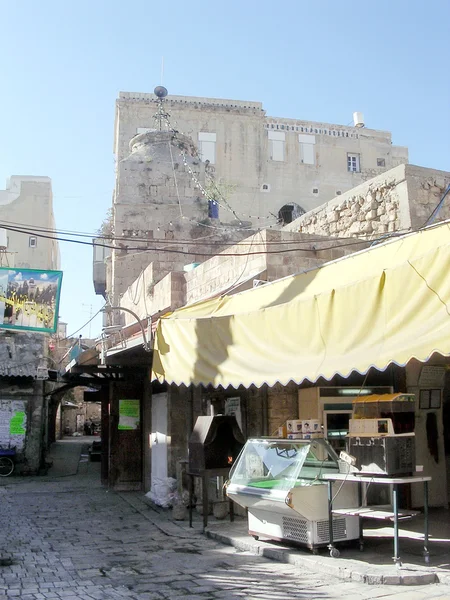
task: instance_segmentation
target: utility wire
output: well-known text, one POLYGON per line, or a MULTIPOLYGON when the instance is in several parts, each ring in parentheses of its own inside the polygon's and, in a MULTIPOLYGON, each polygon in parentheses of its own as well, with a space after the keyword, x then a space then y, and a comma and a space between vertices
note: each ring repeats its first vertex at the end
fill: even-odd
MULTIPOLYGON (((130 246, 123 247, 110 244, 88 242, 81 240, 77 240, 35 232, 35 236, 64 242, 68 242, 93 247, 97 246, 119 251, 124 250, 128 251, 149 252, 161 252, 188 255, 196 254, 200 256, 213 257, 218 255, 216 253, 197 251, 199 250, 188 251, 172 248, 161 248, 157 247, 151 248, 134 247, 130 246)), ((249 255, 265 255, 290 253, 300 251, 308 251, 312 253, 319 251, 331 249, 336 249, 364 244, 364 240, 358 240, 340 244, 335 244, 318 248, 311 248, 297 247, 285 249, 249 252, 249 255)), ((245 252, 240 253, 234 252, 220 252, 220 256, 238 256, 246 254, 245 252)), ((29 235, 29 231, 25 231, 14 227, 4 226, 5 229, 29 235)), ((394 233, 392 237, 397 237, 394 233)))
POLYGON ((93 320, 101 311, 103 307, 102 307, 83 325, 73 333, 57 341, 62 342, 68 340, 72 338, 79 332, 92 322, 93 320))
MULTIPOLYGON (((149 248, 144 248, 141 246, 120 246, 109 244, 94 242, 88 242, 80 240, 76 240, 34 232, 35 236, 59 241, 68 242, 94 247, 98 246, 120 251, 136 251, 137 253, 150 252, 161 252, 178 254, 191 256, 192 254, 196 254, 200 256, 213 257, 218 255, 215 253, 201 252, 196 249, 188 251, 172 248, 161 248, 157 247, 149 248)), ((358 239, 348 242, 340 244, 334 244, 317 248, 298 247, 276 250, 255 251, 250 253, 250 255, 259 255, 282 254, 300 251, 308 251, 312 253, 324 250, 344 248, 363 244, 369 241, 373 242, 378 240, 383 241, 405 235, 405 230, 400 232, 393 232, 387 238, 385 233, 378 238, 367 240, 358 239)), ((30 231, 24 231, 14 227, 4 226, 3 228, 20 233, 29 235, 30 231)), ((240 253, 234 252, 220 252, 220 256, 238 256, 246 254, 245 252, 240 253)), ((417 230, 409 229, 406 233, 412 233, 417 230)), ((325 243, 330 240, 322 240, 325 243)), ((239 245, 238 241, 235 245, 239 245)))

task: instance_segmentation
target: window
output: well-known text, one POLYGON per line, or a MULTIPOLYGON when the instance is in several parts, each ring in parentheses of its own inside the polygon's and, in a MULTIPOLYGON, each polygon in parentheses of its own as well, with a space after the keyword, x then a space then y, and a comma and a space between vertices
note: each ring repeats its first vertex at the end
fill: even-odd
POLYGON ((30 237, 29 238, 29 247, 34 248, 37 246, 37 238, 33 236, 32 236, 30 237))
POLYGON ((360 155, 358 154, 347 154, 347 166, 348 172, 360 172, 360 155))
POLYGON ((340 195, 343 193, 339 190, 336 191, 336 196, 340 195))
POLYGON ((385 167, 385 159, 383 158, 377 158, 377 167, 385 167))
POLYGON ((299 205, 295 203, 285 204, 279 211, 278 214, 278 223, 282 225, 282 226, 286 225, 290 223, 301 216, 306 213, 305 209, 304 209, 299 205))
POLYGON ((268 132, 269 144, 269 158, 274 161, 284 161, 284 154, 285 136, 285 132, 273 132, 268 132))
POLYGON ((298 136, 299 144, 300 162, 305 164, 315 165, 315 136, 311 135, 299 134, 298 136))
POLYGON ((261 190, 263 192, 270 192, 270 184, 264 183, 263 185, 262 183, 261 190))
POLYGON ((216 164, 216 133, 199 132, 198 139, 199 154, 203 162, 209 161, 210 164, 216 164))
POLYGON ((313 188, 312 192, 313 194, 317 194, 319 193, 319 189, 317 188, 313 188))

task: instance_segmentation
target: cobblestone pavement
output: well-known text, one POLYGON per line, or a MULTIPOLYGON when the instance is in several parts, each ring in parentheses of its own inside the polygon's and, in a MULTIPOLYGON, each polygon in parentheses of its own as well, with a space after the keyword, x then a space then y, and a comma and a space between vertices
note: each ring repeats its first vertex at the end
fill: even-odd
POLYGON ((24 479, 13 478, 3 481, 0 490, 1 511, 0 598, 28 600, 60 599, 65 600, 101 600, 105 599, 156 600, 170 599, 195 600, 232 600, 347 599, 393 598, 399 600, 450 598, 450 586, 438 584, 417 587, 387 586, 371 586, 338 580, 243 552, 206 538, 198 530, 186 531, 161 521, 161 516, 140 500, 139 494, 116 494, 101 487, 99 481, 99 463, 90 463, 83 454, 77 476, 24 479))

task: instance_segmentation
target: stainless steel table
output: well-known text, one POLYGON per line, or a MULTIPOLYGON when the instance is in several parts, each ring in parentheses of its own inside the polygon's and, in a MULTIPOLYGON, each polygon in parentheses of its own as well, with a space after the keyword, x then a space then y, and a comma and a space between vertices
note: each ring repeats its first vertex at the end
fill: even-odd
POLYGON ((418 514, 418 511, 404 510, 399 510, 398 504, 399 486, 404 484, 423 483, 424 497, 424 561, 429 564, 428 535, 428 483, 432 477, 419 476, 421 477, 408 476, 391 477, 364 475, 356 473, 349 473, 345 474, 326 474, 321 478, 328 482, 328 503, 330 551, 330 556, 339 557, 339 551, 335 548, 333 540, 333 515, 351 515, 360 517, 360 549, 363 550, 363 538, 361 522, 361 518, 369 518, 394 522, 394 563, 400 567, 402 563, 399 554, 399 520, 410 518, 418 514), (392 507, 378 506, 362 506, 362 488, 364 484, 392 484, 392 507), (347 483, 358 483, 359 507, 353 508, 333 509, 333 496, 332 485, 333 481, 341 481, 343 486, 347 483))

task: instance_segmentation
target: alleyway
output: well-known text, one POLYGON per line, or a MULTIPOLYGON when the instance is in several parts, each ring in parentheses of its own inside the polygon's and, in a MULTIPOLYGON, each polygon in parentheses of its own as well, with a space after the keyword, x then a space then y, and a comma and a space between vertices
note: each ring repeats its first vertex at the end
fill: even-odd
POLYGON ((378 587, 329 579, 295 567, 248 554, 206 538, 196 530, 189 532, 164 518, 141 500, 142 493, 114 493, 100 487, 100 463, 88 462, 86 438, 73 438, 59 443, 54 450, 54 466, 45 478, 9 478, 1 481, 0 496, 2 509, 0 517, 1 536, 0 597, 28 600, 60 599, 65 600, 95 600, 127 598, 135 600, 171 599, 194 600, 235 600, 242 598, 250 600, 331 599, 361 600, 371 598, 419 599, 450 598, 450 587, 441 585, 428 585, 419 587, 385 586, 378 587))

